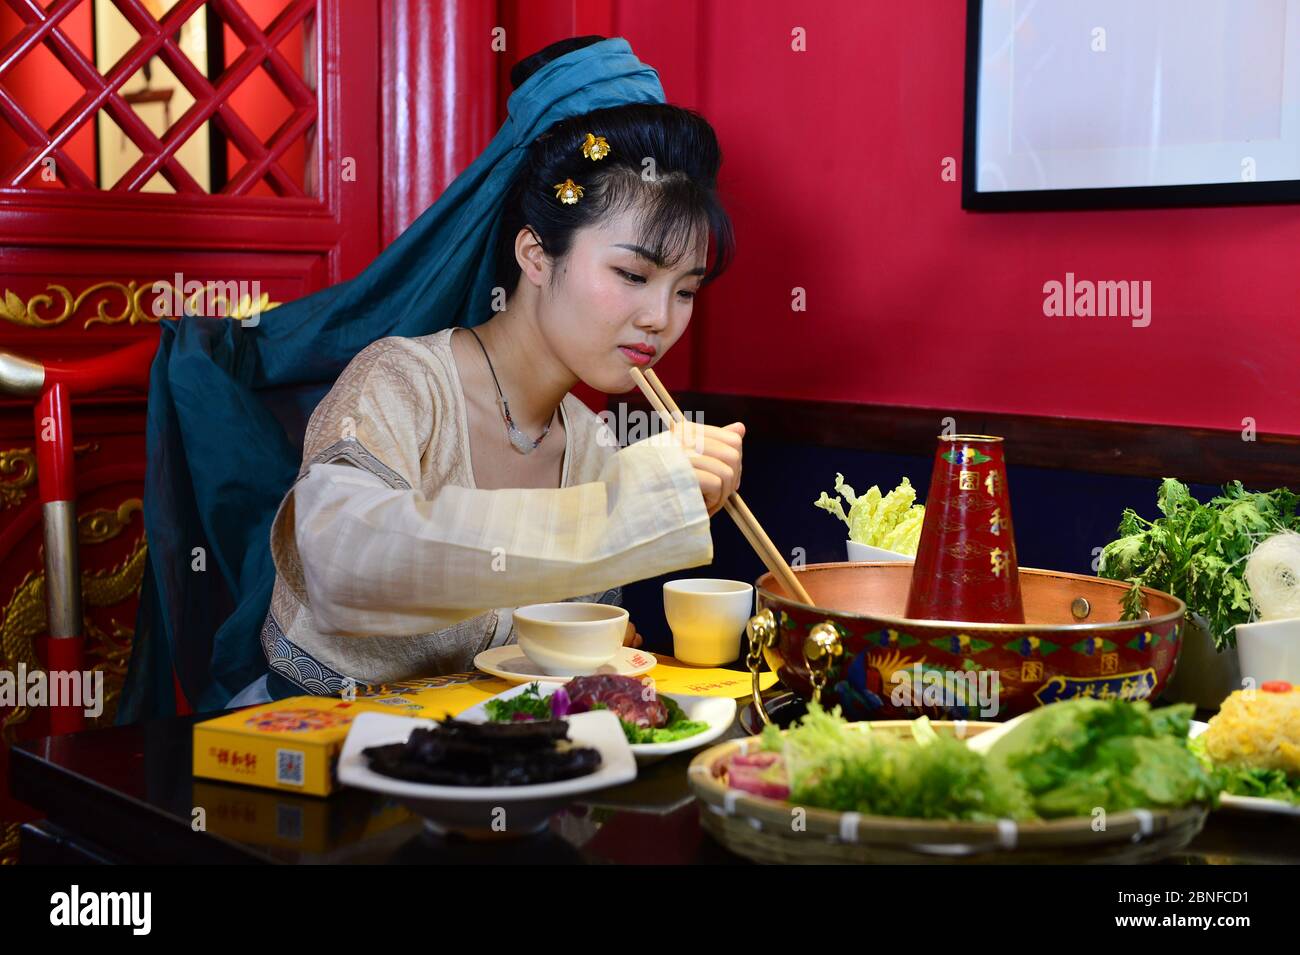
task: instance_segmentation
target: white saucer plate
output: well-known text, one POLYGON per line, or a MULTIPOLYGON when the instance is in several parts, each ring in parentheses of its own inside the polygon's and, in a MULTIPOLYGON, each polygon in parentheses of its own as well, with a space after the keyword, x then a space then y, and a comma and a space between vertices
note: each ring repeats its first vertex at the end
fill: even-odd
MULTIPOLYGON (((548 683, 565 683, 573 676, 556 676, 538 673, 538 667, 528 659, 517 645, 512 644, 483 651, 474 658, 474 665, 478 669, 512 683, 518 684, 535 682, 548 683)), ((639 676, 652 670, 658 662, 654 655, 640 649, 621 646, 611 661, 593 672, 597 674, 613 674, 627 676, 639 676)))

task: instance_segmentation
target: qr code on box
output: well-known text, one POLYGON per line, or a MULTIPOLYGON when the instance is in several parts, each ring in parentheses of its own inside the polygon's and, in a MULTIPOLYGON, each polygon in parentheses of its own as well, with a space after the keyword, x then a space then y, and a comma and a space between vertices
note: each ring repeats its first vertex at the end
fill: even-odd
POLYGON ((305 765, 305 755, 302 751, 282 749, 277 749, 276 779, 277 783, 300 786, 304 785, 305 765))

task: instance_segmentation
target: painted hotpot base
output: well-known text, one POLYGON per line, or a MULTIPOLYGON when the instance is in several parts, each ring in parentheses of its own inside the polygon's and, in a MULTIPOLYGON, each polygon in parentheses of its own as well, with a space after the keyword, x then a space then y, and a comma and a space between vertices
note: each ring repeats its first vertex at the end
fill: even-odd
POLYGON ((1154 698, 1170 678, 1180 650, 1185 606, 1177 597, 1145 588, 1146 612, 1142 619, 1123 621, 1121 601, 1130 585, 1095 577, 1026 568, 1019 569, 1026 624, 999 624, 907 619, 904 615, 912 573, 912 563, 868 562, 811 565, 795 571, 815 605, 802 604, 792 598, 770 572, 756 580, 757 612, 749 623, 750 667, 755 670, 763 659, 796 694, 827 706, 838 705, 847 719, 936 718, 1001 720, 1054 701, 1083 697, 1131 700, 1154 698))

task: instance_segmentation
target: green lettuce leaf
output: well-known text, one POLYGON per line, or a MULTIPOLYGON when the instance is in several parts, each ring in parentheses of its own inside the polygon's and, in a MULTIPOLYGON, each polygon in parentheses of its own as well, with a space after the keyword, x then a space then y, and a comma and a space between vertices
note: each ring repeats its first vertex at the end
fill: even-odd
POLYGON ((695 735, 709 728, 709 723, 702 721, 692 721, 687 719, 679 704, 669 696, 659 696, 668 711, 668 721, 664 727, 655 728, 638 726, 634 724, 620 719, 625 734, 629 743, 640 744, 672 742, 695 735))
POLYGON ((916 729, 925 745, 871 731, 861 724, 851 726, 839 716, 838 709, 828 713, 812 702, 804 719, 783 736, 773 727, 764 728, 764 748, 782 752, 789 777, 791 803, 885 816, 986 821, 1002 818, 1032 818, 1027 799, 1011 777, 994 778, 984 758, 954 738, 936 736, 928 725, 916 729))
POLYGON ((987 754, 994 772, 1014 775, 1028 793, 1035 811, 1046 818, 1092 814, 1097 807, 1112 812, 1135 808, 1174 808, 1197 802, 1212 802, 1217 789, 1209 773, 1188 749, 1185 736, 1193 708, 1189 703, 1154 712, 1147 703, 1080 699, 1051 704, 1032 714, 995 743, 987 754))
POLYGON ((1290 777, 1281 769, 1257 769, 1237 768, 1215 765, 1206 750, 1204 734, 1189 741, 1188 747, 1206 769, 1212 773, 1220 790, 1229 794, 1274 799, 1300 805, 1300 776, 1290 777))

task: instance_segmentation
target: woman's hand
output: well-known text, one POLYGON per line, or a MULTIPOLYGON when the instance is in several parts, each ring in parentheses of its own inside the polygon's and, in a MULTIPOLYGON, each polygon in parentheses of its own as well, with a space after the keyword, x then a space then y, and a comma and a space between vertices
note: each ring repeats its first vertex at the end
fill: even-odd
POLYGON ((633 623, 629 618, 623 641, 624 646, 635 648, 642 646, 643 642, 641 635, 637 632, 633 623))
POLYGON ((721 428, 690 421, 677 421, 672 430, 681 443, 691 462, 709 515, 713 516, 739 487, 742 467, 742 443, 746 426, 738 421, 721 428))

